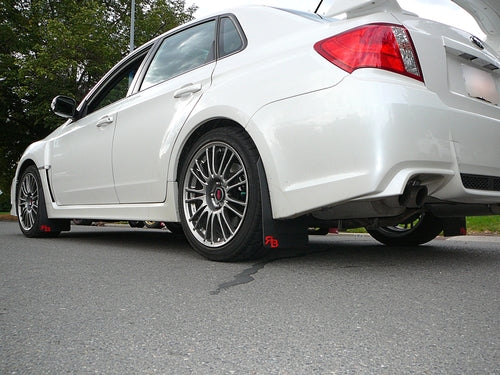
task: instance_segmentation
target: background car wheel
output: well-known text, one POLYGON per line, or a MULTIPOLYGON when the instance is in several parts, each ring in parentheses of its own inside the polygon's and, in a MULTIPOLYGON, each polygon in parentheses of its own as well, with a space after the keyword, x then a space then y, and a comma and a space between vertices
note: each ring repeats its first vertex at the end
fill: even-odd
POLYGON ((429 213, 424 213, 414 216, 406 222, 395 226, 382 227, 375 229, 367 229, 368 233, 374 238, 380 242, 392 246, 416 246, 430 241, 440 234, 443 229, 443 225, 441 220, 429 213))
POLYGON ((239 128, 218 128, 206 132, 190 149, 181 168, 179 187, 179 205, 184 233, 193 248, 208 259, 219 261, 230 261, 254 258, 260 255, 262 251, 261 203, 258 172, 257 168, 258 154, 255 146, 246 132, 239 128))
POLYGON ((144 223, 147 228, 156 229, 162 228, 162 223, 158 221, 145 221, 144 223))
POLYGON ((144 221, 128 221, 130 227, 135 228, 143 228, 145 223, 144 221))
POLYGON ((21 230, 26 237, 37 237, 56 236, 60 234, 60 229, 43 224, 49 222, 47 216, 43 189, 38 171, 35 166, 29 166, 23 173, 17 186, 17 196, 16 194, 18 222, 21 230))
POLYGON ((329 228, 321 227, 311 227, 309 228, 308 229, 308 235, 325 235, 329 233, 329 228))
POLYGON ((83 219, 73 219, 72 222, 76 225, 87 225, 87 226, 92 224, 93 222, 93 220, 83 219))

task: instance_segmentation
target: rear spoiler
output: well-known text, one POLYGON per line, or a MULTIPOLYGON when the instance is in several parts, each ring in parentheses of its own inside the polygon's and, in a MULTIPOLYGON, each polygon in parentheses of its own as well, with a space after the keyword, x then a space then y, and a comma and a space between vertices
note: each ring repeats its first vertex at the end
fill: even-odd
POLYGON ((347 18, 350 18, 360 16, 372 13, 383 12, 390 12, 401 13, 403 11, 396 0, 334 0, 332 4, 323 6, 323 0, 322 0, 318 6, 315 13, 318 13, 321 7, 326 9, 321 14, 327 17, 331 17, 346 13, 347 18))
POLYGON ((500 55, 500 2, 493 0, 494 1, 478 0, 451 0, 455 3, 467 11, 476 21, 481 29, 486 35, 486 42, 495 50, 498 55, 500 55))

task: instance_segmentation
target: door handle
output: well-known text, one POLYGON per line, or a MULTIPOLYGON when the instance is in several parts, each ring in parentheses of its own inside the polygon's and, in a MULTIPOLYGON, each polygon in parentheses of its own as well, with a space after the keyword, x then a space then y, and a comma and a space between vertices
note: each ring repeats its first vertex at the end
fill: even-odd
POLYGON ((197 84, 189 84, 184 86, 177 90, 174 94, 174 98, 180 98, 187 95, 195 93, 201 90, 202 88, 201 82, 197 84))
POLYGON ((114 122, 113 116, 108 115, 104 115, 106 116, 101 117, 97 122, 96 126, 99 128, 110 124, 114 122))

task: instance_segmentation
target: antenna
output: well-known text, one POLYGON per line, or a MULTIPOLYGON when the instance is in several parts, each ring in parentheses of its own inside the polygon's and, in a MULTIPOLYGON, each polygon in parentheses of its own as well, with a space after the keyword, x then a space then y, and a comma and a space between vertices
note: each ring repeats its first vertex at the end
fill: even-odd
POLYGON ((316 9, 314 13, 317 13, 323 2, 323 0, 321 0, 316 9))

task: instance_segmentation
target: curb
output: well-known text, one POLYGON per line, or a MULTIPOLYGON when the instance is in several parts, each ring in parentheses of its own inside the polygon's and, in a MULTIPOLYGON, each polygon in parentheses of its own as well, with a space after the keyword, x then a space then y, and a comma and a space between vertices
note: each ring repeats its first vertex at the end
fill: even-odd
POLYGON ((8 215, 0 215, 0 221, 17 221, 17 217, 16 216, 8 215))

